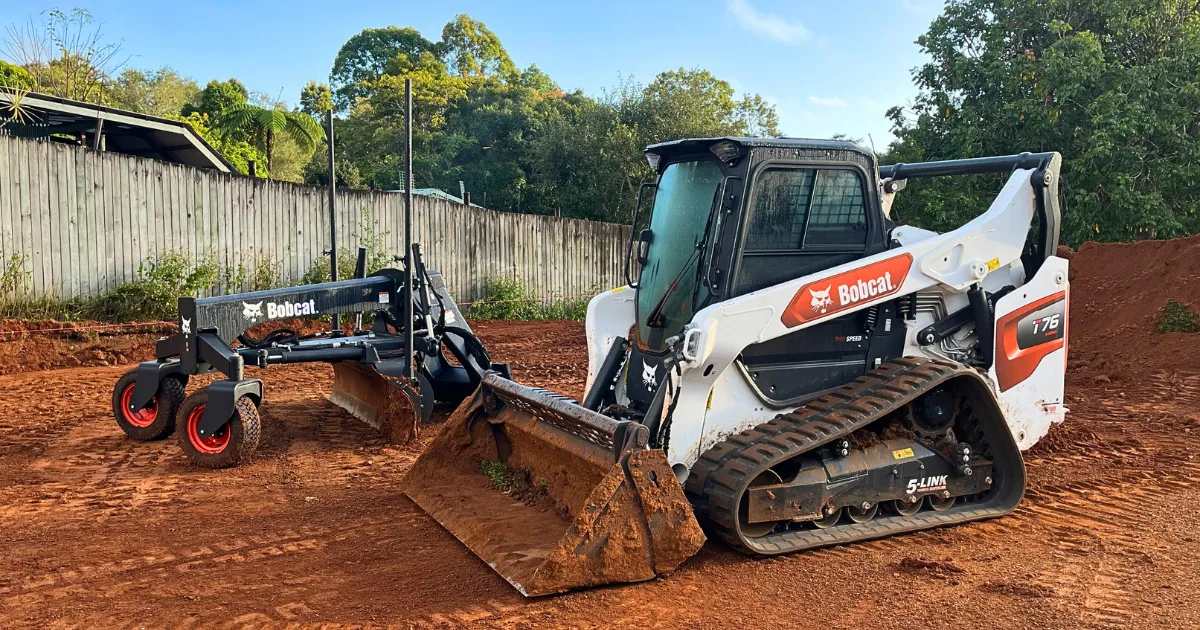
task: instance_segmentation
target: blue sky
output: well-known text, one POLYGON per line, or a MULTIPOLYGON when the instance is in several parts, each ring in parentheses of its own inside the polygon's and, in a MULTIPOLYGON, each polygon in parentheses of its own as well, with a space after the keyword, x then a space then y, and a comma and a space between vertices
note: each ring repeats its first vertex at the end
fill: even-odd
MULTIPOLYGON (((485 22, 500 38, 518 66, 536 64, 566 89, 580 88, 594 95, 629 75, 644 83, 660 71, 681 67, 701 67, 730 82, 739 92, 760 93, 777 106, 783 131, 788 135, 827 137, 837 132, 872 140, 881 151, 890 138, 884 112, 889 106, 907 103, 915 94, 909 71, 925 60, 914 41, 941 10, 943 0, 792 0, 612 1, 608 2, 464 0, 452 2, 381 1, 260 3, 211 0, 203 4, 98 0, 76 0, 102 22, 107 38, 122 41, 132 67, 170 66, 202 84, 213 78, 237 77, 251 88, 294 104, 305 81, 326 79, 339 46, 364 27, 414 26, 431 39, 437 39, 444 24, 460 12, 485 22)), ((0 5, 0 25, 39 19, 42 10, 73 5, 24 1, 0 5)))

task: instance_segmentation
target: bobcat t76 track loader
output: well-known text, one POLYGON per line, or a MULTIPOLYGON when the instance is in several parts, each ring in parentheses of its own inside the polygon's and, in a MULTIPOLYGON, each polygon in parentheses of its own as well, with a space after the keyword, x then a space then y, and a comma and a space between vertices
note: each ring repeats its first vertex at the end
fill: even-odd
POLYGON ((405 493, 523 593, 533 596, 604 583, 643 580, 671 571, 701 547, 706 530, 751 555, 773 555, 994 517, 1012 512, 1024 494, 1025 476, 1021 453, 1064 417, 1063 394, 1067 335, 1068 261, 1054 256, 1060 229, 1057 152, 878 167, 873 154, 849 142, 791 139, 720 138, 685 140, 651 146, 645 152, 658 177, 641 192, 654 194, 647 228, 636 235, 629 249, 638 271, 625 286, 597 295, 588 306, 589 379, 582 403, 487 373, 476 393, 461 405, 405 479, 405 493), (993 202, 966 225, 943 234, 892 223, 888 209, 907 179, 982 173, 1008 174, 993 202))

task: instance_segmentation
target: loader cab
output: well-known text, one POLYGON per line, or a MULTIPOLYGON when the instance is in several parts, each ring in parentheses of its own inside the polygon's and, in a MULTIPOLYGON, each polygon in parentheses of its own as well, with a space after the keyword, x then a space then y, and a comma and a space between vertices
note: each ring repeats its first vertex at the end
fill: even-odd
MULTIPOLYGON (((635 402, 649 401, 664 375, 661 365, 670 337, 678 335, 698 310, 708 306, 886 250, 889 226, 880 206, 875 155, 851 142, 784 138, 715 138, 677 141, 647 147, 647 157, 658 173, 648 219, 633 248, 640 268, 637 280, 637 324, 626 391, 635 402)), ((837 386, 864 373, 872 359, 871 335, 862 333, 868 324, 861 313, 849 315, 746 349, 737 366, 766 403, 782 407, 814 392, 837 386)))

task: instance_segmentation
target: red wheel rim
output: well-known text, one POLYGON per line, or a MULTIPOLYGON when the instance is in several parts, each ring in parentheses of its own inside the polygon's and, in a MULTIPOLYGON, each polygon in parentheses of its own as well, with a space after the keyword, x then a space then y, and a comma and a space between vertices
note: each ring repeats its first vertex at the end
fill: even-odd
POLYGON ((224 424, 209 436, 200 436, 199 427, 206 405, 200 405, 193 409, 188 415, 186 425, 188 438, 193 447, 202 454, 211 455, 219 454, 226 448, 230 441, 229 423, 224 424))
POLYGON ((122 413, 125 420, 130 424, 139 428, 145 428, 150 426, 156 420, 158 410, 157 397, 152 398, 148 405, 142 409, 135 411, 130 409, 133 392, 135 388, 135 384, 129 384, 122 393, 121 398, 122 413))

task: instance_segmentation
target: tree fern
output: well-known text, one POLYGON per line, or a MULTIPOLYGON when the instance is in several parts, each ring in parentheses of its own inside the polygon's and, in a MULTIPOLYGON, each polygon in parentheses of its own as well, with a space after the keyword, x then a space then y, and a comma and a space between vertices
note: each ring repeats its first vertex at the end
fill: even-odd
POLYGON ((242 131, 261 141, 268 160, 267 169, 269 174, 272 170, 274 137, 278 134, 285 135, 295 141, 305 151, 311 152, 316 149, 317 143, 325 139, 324 129, 307 113, 265 108, 248 104, 239 104, 231 107, 222 114, 221 127, 225 132, 242 131))

